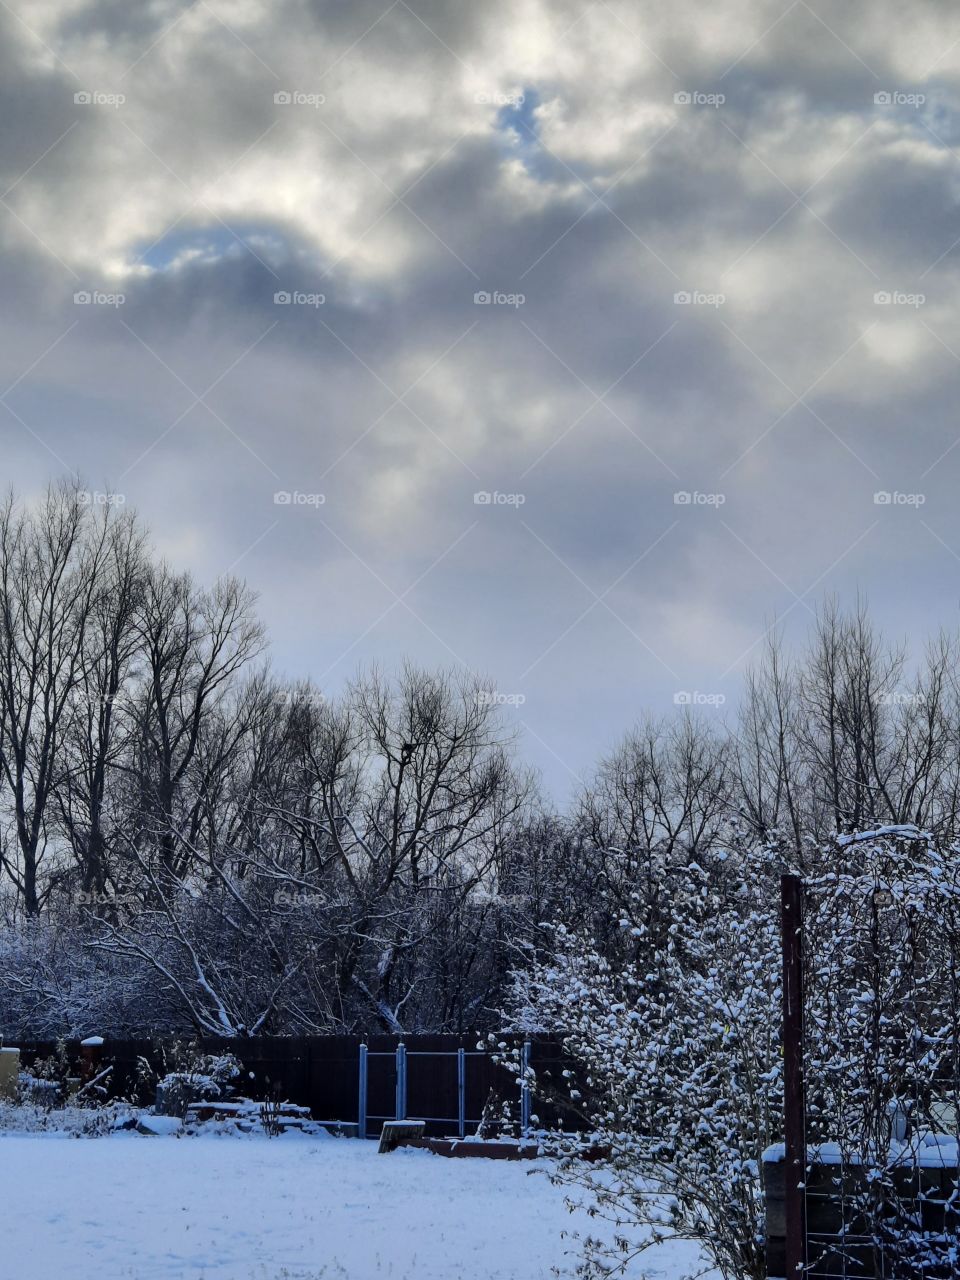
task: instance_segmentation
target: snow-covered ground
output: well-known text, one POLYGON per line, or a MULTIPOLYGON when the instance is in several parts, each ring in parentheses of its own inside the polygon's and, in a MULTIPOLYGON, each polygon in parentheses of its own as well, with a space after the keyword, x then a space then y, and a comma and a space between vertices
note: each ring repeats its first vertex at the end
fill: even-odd
MULTIPOLYGON (((575 1227, 598 1229, 583 1212, 567 1213, 561 1192, 531 1170, 543 1164, 453 1160, 410 1150, 379 1156, 375 1143, 333 1138, 154 1138, 131 1134, 79 1139, 59 1134, 0 1135, 0 1197, 4 1224, 0 1268, 3 1277, 59 1280, 66 1275, 90 1275, 105 1280, 473 1280, 546 1280, 555 1268, 573 1267, 572 1243, 562 1235, 575 1227)), ((674 1244, 646 1257, 645 1272, 670 1280, 697 1269, 695 1250, 674 1244)))

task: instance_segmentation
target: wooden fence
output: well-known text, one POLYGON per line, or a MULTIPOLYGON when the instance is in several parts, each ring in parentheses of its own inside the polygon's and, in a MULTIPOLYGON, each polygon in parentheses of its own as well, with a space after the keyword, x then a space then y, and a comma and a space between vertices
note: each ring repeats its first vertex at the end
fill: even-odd
MULTIPOLYGON (((465 1049, 463 1110, 472 1133, 492 1092, 504 1101, 519 1104, 517 1080, 486 1052, 478 1052, 478 1036, 412 1035, 401 1039, 394 1036, 335 1036, 232 1039, 204 1038, 196 1042, 201 1053, 232 1053, 241 1062, 246 1078, 236 1082, 237 1092, 258 1100, 274 1096, 309 1107, 315 1119, 356 1122, 359 1114, 360 1045, 367 1045, 366 1108, 369 1134, 379 1133, 381 1120, 396 1115, 396 1048, 401 1042, 406 1048, 406 1116, 428 1119, 427 1132, 436 1136, 455 1135, 461 1108, 457 1050, 465 1049)), ((110 1093, 148 1106, 153 1100, 153 1081, 140 1070, 145 1061, 156 1076, 174 1069, 170 1052, 176 1042, 163 1039, 106 1039, 99 1056, 103 1065, 111 1064, 110 1093)), ((530 1063, 538 1073, 559 1073, 562 1067, 559 1039, 542 1038, 531 1040, 530 1063)), ((56 1053, 54 1042, 19 1041, 23 1067, 56 1053)), ((540 1122, 551 1127, 576 1127, 553 1110, 538 1103, 536 1109, 540 1122)), ((82 1075, 80 1041, 66 1041, 67 1056, 82 1075)))

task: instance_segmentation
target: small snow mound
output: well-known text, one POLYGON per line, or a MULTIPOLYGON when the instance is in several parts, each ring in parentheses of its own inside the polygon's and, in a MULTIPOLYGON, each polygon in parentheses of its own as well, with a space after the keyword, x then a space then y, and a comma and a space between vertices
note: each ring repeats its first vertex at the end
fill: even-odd
POLYGON ((137 1123, 137 1132, 149 1136, 166 1136, 178 1134, 183 1129, 183 1123, 178 1117, 141 1113, 137 1123))

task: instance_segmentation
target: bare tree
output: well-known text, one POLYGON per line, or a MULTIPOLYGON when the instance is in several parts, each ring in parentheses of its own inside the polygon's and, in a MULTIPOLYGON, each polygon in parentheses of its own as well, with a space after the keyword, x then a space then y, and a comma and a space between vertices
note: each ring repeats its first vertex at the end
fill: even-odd
POLYGON ((761 839, 776 836, 791 845, 801 865, 805 854, 802 832, 822 843, 836 832, 852 831, 880 822, 921 824, 950 841, 958 834, 958 735, 960 728, 957 677, 957 641, 941 633, 912 668, 903 645, 889 646, 872 624, 863 604, 847 615, 831 600, 820 611, 807 651, 791 661, 785 656, 781 639, 771 638, 762 663, 748 675, 735 744, 738 801, 742 815, 761 839))
POLYGON ((117 868, 107 820, 111 806, 108 792, 116 772, 128 766, 133 720, 129 703, 135 698, 139 638, 135 625, 136 611, 141 607, 146 579, 145 536, 133 516, 125 515, 111 522, 106 507, 101 520, 107 524, 103 558, 91 610, 79 638, 81 662, 79 680, 73 694, 74 705, 62 741, 63 756, 62 783, 55 792, 61 827, 79 869, 81 890, 98 898, 104 898, 109 882, 116 886, 117 868))
POLYGON ((580 819, 590 839, 602 871, 610 912, 600 927, 606 930, 608 946, 619 947, 621 936, 617 922, 627 908, 642 918, 642 929, 652 937, 659 936, 670 926, 672 886, 688 867, 700 864, 717 846, 719 837, 725 833, 731 813, 731 781, 725 733, 687 713, 675 721, 647 720, 631 733, 613 754, 602 761, 593 784, 584 791, 580 803, 580 819))
POLYGON ((222 578, 210 592, 198 591, 186 575, 172 575, 163 565, 149 573, 136 622, 144 668, 138 715, 138 742, 136 768, 139 807, 138 824, 142 840, 153 844, 162 874, 178 879, 188 868, 203 799, 195 788, 191 794, 184 784, 196 758, 205 717, 227 695, 240 671, 262 650, 263 630, 253 614, 253 596, 239 581, 222 578))
POLYGON ((17 887, 25 914, 36 916, 56 881, 51 875, 41 881, 41 871, 47 851, 52 803, 61 772, 60 746, 75 708, 75 695, 83 688, 85 653, 84 636, 101 592, 101 576, 108 552, 110 522, 106 518, 95 525, 76 485, 65 484, 50 488, 35 510, 24 511, 11 495, 0 509, 0 764, 11 796, 15 837, 4 849, 4 868, 17 887))

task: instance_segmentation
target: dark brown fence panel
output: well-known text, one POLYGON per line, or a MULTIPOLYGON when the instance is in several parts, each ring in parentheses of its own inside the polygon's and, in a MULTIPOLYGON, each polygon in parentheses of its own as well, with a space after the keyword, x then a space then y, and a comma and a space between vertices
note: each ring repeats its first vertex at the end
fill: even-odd
MULTIPOLYGON (((258 1100, 276 1096, 310 1108, 315 1119, 353 1121, 358 1119, 360 1044, 368 1045, 367 1110, 369 1136, 378 1135, 383 1119, 396 1116, 396 1052, 401 1040, 394 1036, 326 1036, 236 1039, 209 1037, 198 1042, 202 1053, 234 1054, 242 1064, 243 1076, 236 1084, 238 1092, 258 1100)), ((465 1050, 465 1101, 466 1133, 473 1133, 489 1098, 494 1095, 518 1113, 519 1088, 515 1077, 486 1053, 478 1051, 476 1036, 415 1035, 403 1038, 407 1053, 407 1117, 428 1119, 427 1133, 433 1136, 454 1136, 458 1133, 459 1099, 457 1050, 465 1050)), ((145 1106, 153 1102, 152 1085, 139 1068, 144 1059, 158 1076, 173 1068, 173 1039, 105 1040, 101 1061, 112 1066, 110 1093, 145 1106)), ((559 1040, 542 1039, 533 1042, 531 1060, 535 1069, 560 1076, 562 1061, 559 1040)), ((27 1068, 58 1051, 51 1041, 21 1041, 21 1063, 27 1068)), ((534 1108, 542 1127, 575 1128, 570 1119, 538 1101, 534 1108)), ((79 1075, 80 1041, 65 1041, 67 1058, 79 1075)))
POLYGON ((355 1121, 357 1117, 358 1099, 358 1073, 360 1037, 346 1036, 310 1037, 309 1042, 309 1073, 308 1094, 301 1105, 309 1105, 315 1118, 355 1121))
POLYGON ((209 1053, 232 1053, 242 1062, 244 1075, 236 1084, 237 1091, 258 1100, 281 1096, 286 1100, 310 1106, 309 1042, 306 1038, 290 1037, 286 1038, 256 1038, 244 1040, 212 1038, 201 1041, 202 1051, 209 1053))

